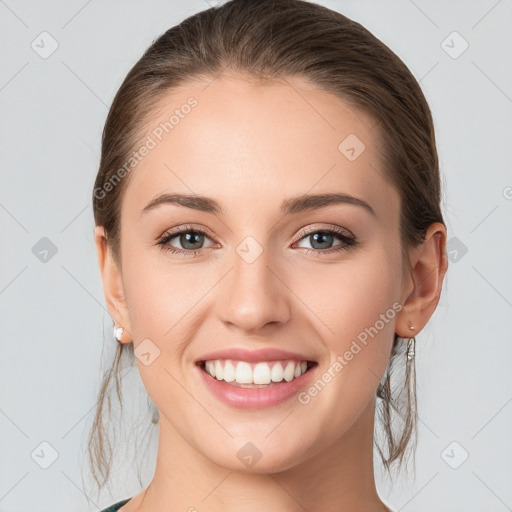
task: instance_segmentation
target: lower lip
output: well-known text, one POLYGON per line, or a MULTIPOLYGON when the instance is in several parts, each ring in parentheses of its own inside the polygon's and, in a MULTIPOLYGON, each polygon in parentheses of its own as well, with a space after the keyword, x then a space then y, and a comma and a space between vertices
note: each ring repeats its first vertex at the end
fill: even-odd
POLYGON ((198 366, 197 368, 201 375, 201 377, 213 395, 225 404, 239 408, 250 409, 259 409, 276 406, 297 395, 301 390, 305 388, 311 377, 318 365, 315 365, 302 375, 289 382, 285 381, 277 383, 265 388, 242 388, 229 384, 224 381, 218 380, 198 366))

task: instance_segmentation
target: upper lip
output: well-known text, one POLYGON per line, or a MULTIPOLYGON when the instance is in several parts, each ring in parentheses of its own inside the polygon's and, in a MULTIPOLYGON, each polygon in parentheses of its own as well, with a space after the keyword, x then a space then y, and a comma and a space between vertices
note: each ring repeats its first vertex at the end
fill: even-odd
POLYGON ((210 360, 225 359, 250 362, 257 362, 281 360, 289 360, 310 361, 314 362, 311 358, 297 353, 272 348, 268 348, 255 350, 249 350, 241 348, 234 348, 230 349, 220 350, 205 354, 196 360, 196 363, 210 360))

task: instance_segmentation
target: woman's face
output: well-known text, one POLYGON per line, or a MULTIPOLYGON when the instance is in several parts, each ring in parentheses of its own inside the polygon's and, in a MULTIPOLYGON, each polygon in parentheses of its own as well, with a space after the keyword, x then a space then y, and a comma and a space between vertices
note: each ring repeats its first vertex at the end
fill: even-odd
POLYGON ((408 292, 403 276, 399 234, 399 195, 385 179, 378 148, 379 130, 372 120, 345 102, 299 78, 262 84, 231 75, 187 84, 169 93, 161 103, 162 108, 148 120, 138 164, 131 172, 121 209, 122 282, 127 311, 125 326, 132 335, 141 379, 160 412, 160 435, 227 469, 251 469, 250 459, 262 457, 250 471, 281 471, 307 459, 342 439, 364 411, 373 411, 375 392, 389 360, 397 314, 408 292), (263 382, 273 378, 282 381, 252 390, 208 376, 202 366, 207 359, 229 379, 263 382), (163 194, 188 195, 188 207, 177 200, 148 206, 163 194), (358 198, 350 201, 303 200, 307 196, 335 195, 358 198), (298 369, 310 368, 303 376, 289 381, 298 369), (246 353, 218 354, 212 352, 242 349, 246 353), (269 348, 294 354, 258 352, 269 348), (169 236, 179 227, 186 233, 169 236))

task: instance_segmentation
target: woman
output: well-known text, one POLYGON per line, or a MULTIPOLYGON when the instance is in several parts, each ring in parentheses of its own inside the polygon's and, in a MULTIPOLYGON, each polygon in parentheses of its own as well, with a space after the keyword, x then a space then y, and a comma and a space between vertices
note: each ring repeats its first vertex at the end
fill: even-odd
POLYGON ((385 450, 377 446, 385 468, 401 467, 409 450, 414 450, 416 419, 414 360, 415 338, 436 310, 446 269, 446 229, 440 206, 440 180, 432 116, 418 83, 401 60, 366 29, 340 14, 313 3, 295 0, 259 1, 234 0, 192 16, 157 39, 127 75, 114 100, 105 125, 100 166, 94 188, 95 239, 106 301, 119 345, 112 370, 104 380, 90 440, 91 462, 99 485, 109 477, 110 461, 105 458, 102 415, 109 382, 118 379, 120 356, 128 350, 136 362, 143 384, 159 413, 158 452, 154 478, 143 491, 110 507, 108 511, 326 510, 391 511, 376 492, 373 467, 374 428, 377 418, 383 423, 385 450), (401 391, 396 395, 391 376, 398 367, 406 371, 401 391), (402 420, 400 433, 390 426, 402 420))

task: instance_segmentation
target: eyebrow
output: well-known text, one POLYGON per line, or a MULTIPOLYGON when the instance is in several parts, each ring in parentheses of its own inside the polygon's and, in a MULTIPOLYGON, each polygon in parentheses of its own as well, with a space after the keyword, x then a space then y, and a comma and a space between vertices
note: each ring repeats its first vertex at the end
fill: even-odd
MULTIPOLYGON (((326 194, 306 195, 284 200, 281 205, 280 210, 283 215, 315 210, 335 204, 348 204, 362 207, 372 215, 376 216, 375 210, 365 201, 352 195, 342 193, 324 193, 326 194)), ((165 193, 157 196, 142 210, 141 216, 146 213, 164 204, 174 204, 200 211, 216 214, 225 214, 220 204, 214 199, 200 195, 188 194, 169 194, 165 193)))

